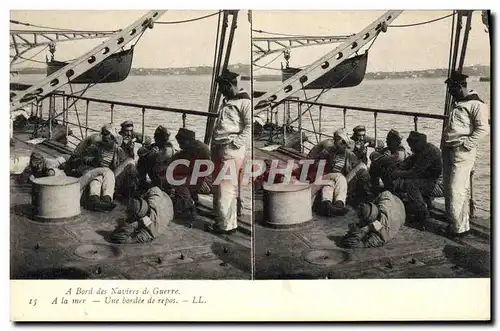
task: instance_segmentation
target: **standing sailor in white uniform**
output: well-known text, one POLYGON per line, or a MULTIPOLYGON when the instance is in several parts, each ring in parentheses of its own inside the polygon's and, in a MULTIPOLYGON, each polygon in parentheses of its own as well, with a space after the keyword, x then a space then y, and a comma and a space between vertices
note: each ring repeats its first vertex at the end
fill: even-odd
POLYGON ((215 167, 213 192, 214 196, 214 208, 216 220, 213 231, 217 233, 231 234, 237 230, 237 201, 239 177, 239 172, 243 165, 247 145, 251 138, 252 123, 251 118, 251 102, 249 94, 238 86, 238 74, 225 70, 217 79, 220 90, 224 97, 219 110, 219 114, 214 128, 211 149, 212 161, 215 167), (225 179, 218 183, 217 178, 221 170, 227 172, 229 166, 231 174, 231 180, 225 179))
POLYGON ((449 222, 448 235, 452 237, 463 237, 470 231, 469 221, 470 213, 467 192, 470 187, 470 175, 475 162, 478 144, 489 133, 488 112, 486 104, 481 100, 476 92, 467 88, 466 75, 453 71, 450 76, 445 82, 448 86, 449 92, 454 98, 454 104, 449 116, 448 123, 443 134, 444 141, 443 148, 443 166, 446 213, 449 222))

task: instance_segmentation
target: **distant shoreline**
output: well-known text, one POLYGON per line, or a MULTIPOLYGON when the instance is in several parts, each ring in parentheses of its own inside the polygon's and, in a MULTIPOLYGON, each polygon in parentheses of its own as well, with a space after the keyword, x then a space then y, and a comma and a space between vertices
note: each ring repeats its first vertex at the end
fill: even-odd
MULTIPOLYGON (((448 69, 430 69, 426 70, 405 71, 397 72, 367 72, 364 79, 371 80, 400 79, 421 78, 444 78, 448 76, 448 69)), ((157 69, 131 68, 130 76, 210 76, 212 73, 212 67, 195 67, 193 68, 171 68, 157 69)), ((490 67, 482 65, 464 67, 463 72, 471 77, 476 77, 484 82, 489 81, 491 76, 490 67)), ((250 81, 249 65, 235 65, 234 68, 230 66, 230 70, 240 73, 243 81, 250 81)), ((27 75, 28 74, 46 74, 46 68, 22 68, 15 71, 19 74, 27 75)), ((282 80, 281 73, 277 75, 260 75, 254 76, 254 81, 261 81, 259 82, 272 81, 274 82, 282 80)))
MULTIPOLYGON (((448 76, 445 75, 441 76, 429 76, 425 77, 421 76, 417 77, 407 76, 378 77, 370 77, 367 73, 364 80, 398 80, 405 79, 440 78, 444 79, 448 76)), ((270 77, 255 76, 254 81, 259 82, 281 82, 281 76, 277 75, 270 77)), ((131 72, 130 76, 164 76, 168 77, 177 76, 211 76, 209 75, 195 75, 181 74, 177 75, 171 74, 151 74, 147 75, 139 74, 132 74, 131 72)), ((490 82, 490 76, 470 75, 471 78, 477 78, 477 81, 484 82, 490 82)), ((26 75, 42 75, 46 73, 31 72, 27 73, 20 72, 19 74, 26 75)), ((250 76, 242 76, 242 81, 250 81, 250 76)))

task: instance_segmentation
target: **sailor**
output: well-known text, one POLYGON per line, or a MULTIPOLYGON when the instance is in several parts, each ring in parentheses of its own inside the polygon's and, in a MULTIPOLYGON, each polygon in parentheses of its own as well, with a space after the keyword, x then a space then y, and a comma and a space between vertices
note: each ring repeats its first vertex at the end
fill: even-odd
POLYGON ((127 217, 123 224, 120 224, 116 230, 110 235, 110 241, 117 243, 147 243, 152 241, 167 230, 169 223, 173 220, 174 214, 173 205, 169 195, 157 187, 151 187, 144 195, 130 199, 127 210, 127 217))
POLYGON ((239 75, 228 70, 224 70, 217 80, 220 90, 224 97, 218 115, 212 136, 211 155, 215 168, 213 175, 214 183, 213 189, 214 197, 214 207, 216 222, 213 228, 213 232, 230 234, 237 230, 238 190, 240 182, 240 171, 243 165, 246 149, 246 145, 250 143, 252 126, 251 113, 251 100, 249 94, 243 89, 239 87, 239 75), (221 170, 227 170, 231 170, 229 180, 226 175, 222 181, 216 180, 221 170))
POLYGON ((50 126, 48 120, 44 122, 40 123, 40 124, 33 134, 31 138, 45 138, 51 141, 55 141, 67 145, 67 137, 73 134, 72 130, 66 125, 59 123, 59 121, 53 118, 50 126))
POLYGON ((82 153, 78 163, 73 163, 71 168, 67 169, 67 174, 80 178, 80 184, 82 195, 87 186, 89 189, 89 196, 87 202, 87 208, 98 211, 107 211, 111 210, 116 206, 113 202, 115 189, 115 174, 113 171, 123 168, 127 157, 125 153, 120 147, 122 142, 121 137, 109 123, 101 127, 100 138, 94 143, 85 148, 82 153))
POLYGON ((146 176, 149 176, 151 182, 151 186, 157 186, 165 191, 169 190, 169 186, 166 180, 166 174, 167 168, 173 156, 176 152, 170 140, 169 142, 170 133, 166 127, 159 125, 155 131, 153 144, 141 147, 138 151, 139 158, 137 164, 138 177, 142 188, 146 188, 146 176))
POLYGON ((476 92, 467 88, 467 75, 454 71, 445 82, 448 86, 449 92, 454 97, 454 104, 449 116, 443 136, 444 190, 447 218, 450 223, 448 234, 453 237, 461 237, 467 235, 470 229, 469 221, 470 213, 467 192, 470 187, 470 175, 475 163, 478 144, 489 134, 488 113, 487 105, 481 100, 476 92))
POLYGON ((395 195, 388 191, 384 191, 376 197, 373 202, 360 204, 358 208, 358 213, 359 221, 349 226, 349 231, 342 239, 342 245, 347 248, 370 247, 379 247, 384 245, 395 237, 404 223, 406 216, 405 207, 402 201, 395 195))
MULTIPOLYGON (((171 162, 178 160, 187 160, 190 166, 181 165, 177 165, 174 170, 173 177, 177 180, 185 180, 185 184, 174 186, 174 191, 175 195, 174 202, 176 214, 181 218, 193 219, 196 215, 195 203, 198 202, 198 193, 206 194, 210 194, 212 190, 211 186, 211 175, 197 178, 197 182, 191 185, 191 180, 195 166, 196 160, 211 160, 211 155, 209 147, 201 141, 196 140, 196 136, 194 131, 184 128, 180 128, 175 138, 177 141, 181 150, 174 155, 171 162)), ((204 172, 208 170, 206 165, 200 167, 197 171, 204 172)))
POLYGON ((354 141, 354 146, 353 151, 360 160, 366 164, 368 163, 367 150, 368 147, 374 148, 378 146, 383 146, 383 141, 378 141, 374 138, 366 135, 366 129, 364 125, 359 125, 353 128, 353 135, 351 136, 351 140, 354 141))
POLYGON ((121 129, 119 133, 123 138, 122 148, 126 153, 129 157, 134 158, 135 156, 134 148, 136 142, 144 146, 151 145, 151 138, 147 136, 144 136, 144 140, 142 135, 134 131, 134 126, 133 121, 127 120, 121 123, 121 129))
MULTIPOLYGON (((103 137, 109 133, 113 133, 114 139, 115 141, 123 146, 122 137, 121 135, 117 134, 114 128, 112 128, 112 124, 107 124, 100 129, 102 131, 89 136, 80 142, 75 148, 70 158, 66 164, 66 174, 77 177, 82 176, 82 172, 87 166, 82 163, 84 155, 89 153, 89 151, 95 151, 99 150, 99 146, 102 146, 103 137)), ((138 186, 135 182, 137 176, 137 172, 135 168, 135 163, 133 159, 129 158, 125 153, 122 148, 117 149, 118 157, 113 165, 110 169, 112 170, 115 178, 115 194, 126 197, 130 195, 138 186)))
POLYGON ((390 185, 389 174, 398 167, 396 166, 405 160, 409 154, 401 143, 403 138, 398 131, 391 129, 386 136, 386 141, 387 147, 378 147, 370 155, 371 164, 369 170, 372 191, 376 193, 380 191, 380 180, 382 180, 385 189, 390 189, 390 185))
POLYGON ((393 189, 394 193, 407 203, 407 213, 414 216, 413 220, 419 228, 423 229, 430 216, 429 211, 427 207, 426 198, 432 194, 442 172, 442 164, 441 153, 440 149, 427 141, 427 136, 422 133, 411 131, 407 140, 413 154, 404 161, 398 165, 398 169, 394 170, 390 176, 393 181, 393 189))
POLYGON ((29 164, 19 176, 17 179, 17 183, 24 184, 28 183, 34 179, 37 178, 53 176, 66 176, 62 169, 64 165, 66 160, 61 156, 57 158, 52 158, 44 157, 40 152, 34 152, 30 155, 29 164))
POLYGON ((353 145, 344 129, 339 129, 334 133, 333 144, 330 142, 322 142, 322 147, 312 153, 316 158, 316 160, 327 160, 325 169, 326 175, 322 176, 323 183, 320 186, 314 185, 312 189, 313 197, 316 196, 314 207, 316 209, 325 216, 343 215, 348 211, 346 207, 346 201, 349 183, 354 179, 360 169, 359 165, 362 164, 349 147, 353 145), (315 194, 321 190, 321 195, 315 194), (321 196, 321 203, 318 201, 321 196))

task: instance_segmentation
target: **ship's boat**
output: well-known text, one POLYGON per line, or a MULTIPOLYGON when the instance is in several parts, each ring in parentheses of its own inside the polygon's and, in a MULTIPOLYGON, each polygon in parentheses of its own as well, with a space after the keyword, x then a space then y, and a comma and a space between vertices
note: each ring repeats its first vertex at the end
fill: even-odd
MULTIPOLYGON (((323 89, 336 88, 351 87, 359 85, 365 77, 368 58, 368 53, 364 53, 364 54, 351 57, 347 59, 333 69, 303 88, 306 89, 323 89)), ((301 71, 303 69, 288 67, 282 69, 282 80, 283 82, 301 71)))
MULTIPOLYGON (((72 81, 72 83, 80 84, 111 83, 120 82, 126 79, 130 72, 133 56, 133 48, 122 51, 111 55, 100 64, 90 69, 72 81)), ((53 61, 47 62, 47 76, 49 76, 60 69, 68 65, 68 62, 64 62, 52 60, 53 61)))

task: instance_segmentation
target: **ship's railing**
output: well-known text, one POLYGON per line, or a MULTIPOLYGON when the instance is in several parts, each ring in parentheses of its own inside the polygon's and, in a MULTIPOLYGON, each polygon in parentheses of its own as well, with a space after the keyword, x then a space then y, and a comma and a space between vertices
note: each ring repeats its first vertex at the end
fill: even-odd
MULTIPOLYGON (((287 144, 286 128, 294 129, 298 131, 300 138, 301 153, 304 149, 309 150, 313 147, 305 146, 304 136, 304 132, 312 133, 316 139, 316 143, 319 143, 324 137, 333 138, 333 136, 322 132, 323 112, 324 108, 332 109, 343 112, 343 127, 346 128, 347 124, 347 112, 352 111, 367 112, 372 114, 374 126, 374 137, 376 141, 378 137, 377 122, 377 118, 379 114, 386 114, 409 117, 413 119, 414 126, 414 130, 418 131, 419 118, 425 118, 443 121, 446 117, 443 115, 419 113, 387 109, 382 109, 332 104, 300 100, 297 98, 286 98, 283 103, 283 144, 287 144), (297 114, 293 120, 291 120, 291 107, 294 103, 297 107, 297 114), (306 114, 311 125, 313 130, 304 127, 304 117, 306 114), (318 119, 316 122, 313 118, 313 110, 317 110, 318 119), (292 124, 297 123, 297 125, 292 124)), ((313 144, 312 141, 306 141, 313 144)))
MULTIPOLYGON (((314 135, 318 144, 324 137, 333 138, 333 135, 326 134, 322 132, 323 111, 324 108, 337 110, 342 112, 343 116, 343 127, 346 128, 347 124, 347 112, 352 111, 366 112, 372 114, 374 123, 374 137, 376 141, 378 136, 377 127, 377 116, 380 114, 385 114, 408 117, 413 119, 414 131, 418 131, 419 123, 419 118, 424 118, 444 121, 447 117, 442 115, 403 111, 387 109, 382 109, 342 105, 331 104, 301 100, 297 98, 288 98, 283 101, 283 145, 287 144, 287 127, 298 131, 300 138, 300 152, 303 153, 312 149, 315 144, 308 140, 304 141, 304 131, 314 135), (304 122, 303 117, 307 114, 312 126, 312 130, 304 128, 304 122), (297 115, 294 120, 291 120, 291 105, 297 105, 297 115), (318 110, 318 118, 317 123, 314 121, 312 112, 313 108, 318 110), (306 142, 312 145, 311 147, 305 145, 306 142), (296 126, 291 124, 297 122, 296 126)), ((474 187, 474 169, 470 174, 470 187, 474 187)), ((472 208, 470 212, 471 218, 475 214, 472 208)), ((278 119, 278 111, 274 115, 274 119, 278 119)), ((472 200, 473 198, 473 193, 471 189, 470 194, 472 200)))
MULTIPOLYGON (((141 129, 143 138, 145 134, 146 117, 147 111, 162 111, 181 115, 182 122, 182 126, 186 128, 186 123, 187 115, 199 116, 208 118, 213 117, 217 117, 217 114, 201 111, 194 110, 143 104, 110 100, 73 95, 69 95, 63 92, 57 91, 47 96, 49 100, 49 113, 48 118, 53 119, 60 120, 65 127, 68 134, 70 126, 79 128, 80 138, 74 134, 72 135, 79 140, 83 140, 88 136, 89 132, 99 132, 101 127, 89 127, 89 112, 93 104, 102 104, 109 105, 110 123, 114 123, 115 109, 116 106, 132 108, 140 110, 142 114, 141 129), (77 101, 85 102, 84 116, 80 116, 81 110, 77 109, 77 101), (69 121, 69 113, 74 109, 77 123, 69 121), (57 103, 61 106, 56 107, 57 103)), ((43 119, 42 108, 43 102, 38 102, 35 107, 37 107, 37 116, 43 119)), ((49 121, 49 138, 52 133, 52 121, 49 121)))

